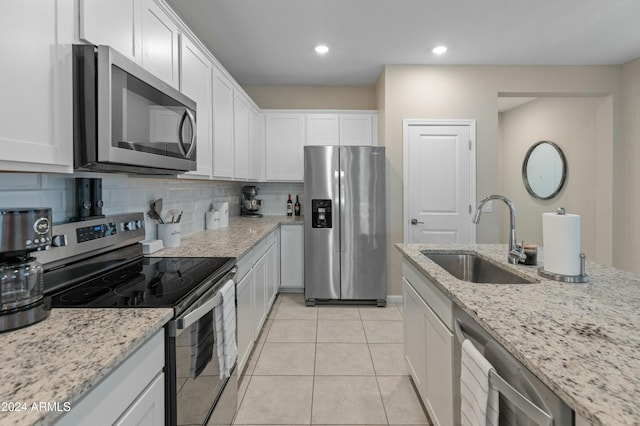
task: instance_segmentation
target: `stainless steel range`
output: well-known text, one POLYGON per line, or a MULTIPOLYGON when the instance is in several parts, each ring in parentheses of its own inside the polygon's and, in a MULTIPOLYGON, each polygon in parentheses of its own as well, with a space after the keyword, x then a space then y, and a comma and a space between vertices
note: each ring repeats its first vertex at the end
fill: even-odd
POLYGON ((235 414, 237 386, 234 367, 231 378, 221 373, 216 350, 217 341, 214 307, 219 305, 221 287, 235 275, 235 258, 143 257, 141 243, 145 235, 143 213, 135 213, 53 226, 51 250, 37 254, 38 259, 44 266, 44 293, 51 298, 52 308, 138 308, 165 307, 174 309, 174 318, 165 326, 165 423, 169 425, 230 425, 235 414))

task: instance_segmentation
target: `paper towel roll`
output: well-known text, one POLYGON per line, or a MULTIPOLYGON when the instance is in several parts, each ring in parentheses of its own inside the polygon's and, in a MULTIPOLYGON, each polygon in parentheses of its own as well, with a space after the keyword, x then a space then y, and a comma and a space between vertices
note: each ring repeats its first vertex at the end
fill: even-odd
POLYGON ((580 216, 575 214, 567 214, 543 213, 543 235, 544 257, 544 270, 547 272, 571 276, 580 275, 580 216))

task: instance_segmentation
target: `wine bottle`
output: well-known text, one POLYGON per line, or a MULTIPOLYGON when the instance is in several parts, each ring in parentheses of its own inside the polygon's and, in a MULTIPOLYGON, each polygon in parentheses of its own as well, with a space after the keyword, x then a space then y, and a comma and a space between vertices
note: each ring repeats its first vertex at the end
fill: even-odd
POLYGON ((301 204, 300 206, 298 195, 296 195, 296 201, 294 205, 294 212, 295 216, 300 216, 301 212, 300 210, 301 208, 301 204))
POLYGON ((287 216, 292 216, 293 212, 293 204, 291 198, 291 194, 289 194, 288 197, 286 210, 287 212, 287 216))

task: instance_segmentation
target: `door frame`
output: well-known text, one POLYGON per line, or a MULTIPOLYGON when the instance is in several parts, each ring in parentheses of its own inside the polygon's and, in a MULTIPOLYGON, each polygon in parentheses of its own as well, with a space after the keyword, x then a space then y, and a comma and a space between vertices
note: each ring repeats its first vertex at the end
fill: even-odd
MULTIPOLYGON (((473 210, 476 205, 476 120, 472 119, 403 119, 403 242, 408 242, 409 236, 409 225, 408 202, 409 196, 408 192, 409 168, 408 154, 409 142, 409 129, 413 126, 469 126, 470 130, 470 148, 469 152, 470 158, 470 205, 473 210)), ((476 240, 476 226, 472 226, 471 231, 471 243, 475 244, 476 240)))

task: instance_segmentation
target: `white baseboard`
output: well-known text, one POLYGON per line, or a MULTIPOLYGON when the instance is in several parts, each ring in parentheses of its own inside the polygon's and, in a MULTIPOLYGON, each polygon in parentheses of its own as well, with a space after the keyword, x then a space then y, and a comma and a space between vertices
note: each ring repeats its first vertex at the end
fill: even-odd
POLYGON ((387 295, 387 299, 386 297, 387 303, 402 303, 403 301, 403 296, 401 295, 387 295))

